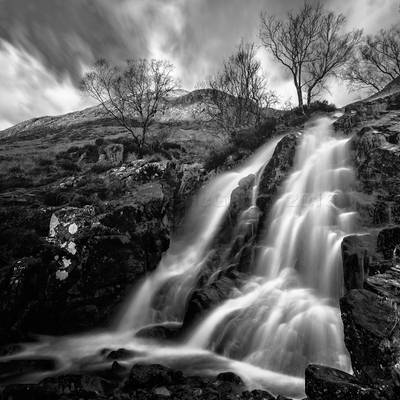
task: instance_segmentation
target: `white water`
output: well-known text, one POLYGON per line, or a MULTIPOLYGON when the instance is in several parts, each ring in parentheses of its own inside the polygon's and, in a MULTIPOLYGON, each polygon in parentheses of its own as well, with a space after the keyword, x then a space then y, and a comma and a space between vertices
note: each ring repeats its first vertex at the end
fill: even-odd
MULTIPOLYGON (((188 214, 182 237, 172 241, 170 250, 166 253, 157 269, 134 292, 116 330, 92 334, 59 338, 43 338, 37 345, 30 345, 16 357, 48 356, 57 358, 60 364, 59 372, 98 366, 105 361, 98 351, 103 348, 116 349, 122 347, 136 352, 128 362, 155 362, 181 369, 189 374, 216 374, 222 371, 230 370, 240 375, 249 388, 262 388, 291 397, 301 398, 304 394, 304 368, 310 362, 321 363, 346 370, 350 369, 349 359, 343 343, 342 326, 337 303, 342 288, 340 245, 342 237, 353 230, 355 213, 347 208, 346 191, 350 189, 353 178, 352 170, 347 164, 347 139, 331 138, 331 120, 325 118, 317 121, 305 131, 298 150, 293 171, 286 180, 265 224, 266 229, 259 244, 258 256, 251 275, 244 287, 232 291, 231 297, 208 314, 182 343, 171 344, 135 337, 134 333, 148 324, 182 320, 188 295, 195 284, 198 274, 212 250, 214 240, 228 210, 231 193, 243 177, 261 172, 270 158, 279 139, 275 140, 264 147, 238 171, 222 174, 202 190, 188 214)), ((256 205, 259 179, 256 179, 250 208, 245 211, 240 222, 251 220, 253 214, 258 212, 256 205)))
POLYGON ((319 120, 306 131, 296 155, 294 170, 284 184, 281 195, 275 203, 268 218, 266 230, 253 276, 236 296, 221 305, 199 325, 187 344, 194 347, 210 348, 228 357, 242 360, 266 369, 295 376, 303 376, 306 365, 311 362, 320 363, 346 370, 351 369, 343 341, 341 320, 337 304, 342 286, 340 244, 343 236, 351 231, 355 214, 337 207, 333 201, 340 199, 345 203, 346 193, 351 187, 353 176, 352 170, 347 165, 347 139, 335 139, 330 136, 330 119, 319 120))
POLYGON ((188 213, 183 231, 182 237, 172 242, 171 247, 162 259, 154 273, 147 277, 143 283, 134 292, 126 310, 122 313, 118 328, 123 331, 140 328, 148 324, 169 321, 182 321, 188 297, 196 282, 197 277, 202 267, 210 254, 212 242, 215 237, 229 207, 231 194, 233 190, 237 187, 240 180, 252 174, 257 175, 261 168, 268 163, 280 138, 275 138, 260 149, 241 168, 236 171, 224 173, 217 177, 201 191, 188 213), (154 303, 157 299, 157 309, 154 308, 154 303))

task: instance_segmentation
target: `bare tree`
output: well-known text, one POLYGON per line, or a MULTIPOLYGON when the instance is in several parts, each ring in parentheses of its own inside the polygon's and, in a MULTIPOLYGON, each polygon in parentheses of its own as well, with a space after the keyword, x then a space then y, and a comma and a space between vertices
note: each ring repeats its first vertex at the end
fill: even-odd
POLYGON ((319 3, 312 5, 306 2, 300 11, 296 14, 289 12, 286 20, 279 20, 274 16, 269 16, 263 12, 261 15, 261 22, 260 37, 264 45, 280 63, 286 67, 291 73, 297 93, 299 107, 303 107, 303 88, 304 84, 303 77, 305 64, 313 61, 313 44, 318 40, 320 27, 319 25, 322 15, 322 7, 319 3))
POLYGON ((347 62, 361 34, 359 30, 342 35, 341 31, 345 23, 345 18, 342 14, 336 15, 331 12, 327 12, 320 3, 312 4, 306 1, 303 6, 297 13, 289 12, 285 20, 280 20, 273 16, 267 16, 264 12, 261 16, 261 22, 260 37, 264 45, 280 63, 288 69, 292 76, 296 89, 299 107, 303 107, 303 96, 305 91, 307 95, 307 105, 319 93, 326 88, 326 82, 329 77, 335 75, 339 69, 347 62))
POLYGON ((328 78, 337 76, 338 72, 347 64, 360 40, 362 33, 361 29, 346 33, 341 33, 346 21, 345 17, 341 14, 337 15, 331 12, 321 15, 319 35, 318 40, 312 45, 313 62, 307 62, 305 66, 304 85, 307 95, 307 105, 309 105, 315 97, 320 95, 322 91, 327 90, 326 85, 328 78))
POLYGON ((262 117, 262 109, 266 107, 271 107, 278 101, 274 92, 266 89, 267 83, 266 79, 262 72, 261 63, 256 57, 256 46, 252 43, 244 43, 243 40, 236 50, 234 54, 224 61, 221 70, 214 76, 210 78, 207 84, 211 89, 209 92, 209 98, 211 105, 207 108, 207 112, 211 117, 211 119, 215 121, 226 131, 231 133, 234 129, 245 126, 259 124, 262 117))
POLYGON ((165 61, 140 59, 141 60, 128 60, 123 67, 111 65, 105 60, 100 60, 94 65, 93 69, 84 76, 81 85, 82 89, 97 101, 108 114, 112 116, 115 120, 131 134, 138 147, 138 151, 141 155, 146 142, 148 130, 156 115, 165 102, 165 97, 173 91, 175 87, 172 75, 172 65, 165 61))
POLYGON ((373 91, 377 91, 381 90, 390 82, 400 75, 400 25, 395 25, 388 29, 382 29, 378 34, 366 36, 342 76, 349 84, 352 89, 367 88, 373 91))

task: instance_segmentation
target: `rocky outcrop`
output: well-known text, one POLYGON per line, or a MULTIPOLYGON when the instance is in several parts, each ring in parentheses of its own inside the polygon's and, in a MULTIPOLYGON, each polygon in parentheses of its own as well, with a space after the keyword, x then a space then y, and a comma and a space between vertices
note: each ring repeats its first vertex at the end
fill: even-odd
POLYGON ((341 299, 340 303, 344 325, 345 339, 346 346, 349 351, 355 376, 361 381, 372 385, 391 381, 393 369, 397 369, 400 358, 400 336, 399 315, 396 306, 391 300, 366 290, 362 289, 351 291, 341 299))
POLYGON ((157 266, 162 254, 169 247, 169 238, 174 199, 179 183, 175 165, 165 162, 147 164, 142 162, 124 166, 107 172, 104 180, 106 188, 118 187, 118 195, 99 206, 65 207, 55 210, 50 219, 47 238, 41 238, 31 256, 19 259, 0 271, 0 341, 21 340, 31 333, 42 333, 53 334, 74 332, 106 324, 114 314, 116 308, 126 296, 129 289, 144 274, 157 266))
POLYGON ((299 134, 292 133, 283 137, 276 146, 274 153, 270 161, 264 169, 259 185, 257 201, 257 206, 262 212, 264 216, 268 214, 270 207, 279 187, 287 176, 294 162, 296 148, 299 140, 299 134))

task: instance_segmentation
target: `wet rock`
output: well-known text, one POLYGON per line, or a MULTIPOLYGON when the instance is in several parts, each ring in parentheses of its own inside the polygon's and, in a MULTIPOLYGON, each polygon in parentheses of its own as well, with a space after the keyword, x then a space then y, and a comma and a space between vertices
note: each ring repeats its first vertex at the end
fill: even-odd
POLYGON ((241 399, 246 400, 275 400, 275 397, 273 396, 269 393, 265 391, 261 390, 254 390, 252 391, 246 391, 242 393, 241 399))
POLYGON ((124 386, 125 390, 132 390, 142 388, 151 388, 182 383, 183 379, 183 375, 181 371, 176 371, 158 364, 152 364, 148 365, 140 364, 135 364, 132 368, 124 386))
POLYGON ((109 360, 125 360, 133 358, 137 353, 134 351, 129 350, 121 348, 120 349, 113 351, 112 351, 108 354, 106 358, 109 360))
POLYGON ((240 281, 241 274, 239 272, 233 271, 229 274, 225 271, 220 273, 220 276, 215 276, 213 280, 205 285, 200 286, 194 290, 189 300, 183 323, 183 327, 186 328, 192 324, 197 320, 206 312, 220 303, 227 298, 228 298, 236 286, 240 281))
POLYGON ((295 153, 299 137, 297 134, 290 134, 283 137, 276 146, 274 153, 270 161, 265 168, 262 175, 259 186, 259 191, 257 199, 257 206, 263 213, 263 215, 267 215, 273 198, 276 194, 278 188, 287 176, 294 162, 295 153))
POLYGON ((228 212, 230 221, 232 226, 235 226, 239 215, 249 207, 251 203, 252 195, 252 188, 254 184, 255 178, 254 174, 250 174, 250 175, 240 180, 237 187, 232 191, 231 195, 229 208, 228 212))
POLYGON ((153 393, 156 395, 167 397, 169 397, 171 396, 171 392, 164 386, 160 386, 162 387, 157 387, 153 389, 153 393))
POLYGON ((172 323, 148 326, 141 329, 136 333, 136 337, 148 338, 166 340, 171 340, 177 338, 181 330, 182 324, 180 323, 174 323, 170 322, 172 323))
POLYGON ((237 375, 232 372, 222 372, 224 373, 220 373, 217 377, 216 380, 222 382, 227 382, 240 386, 244 386, 244 384, 241 378, 237 375))
POLYGON ((391 298, 385 298, 366 290, 350 290, 340 301, 344 331, 345 343, 350 355, 355 376, 363 383, 374 385, 380 382, 386 383, 392 381, 392 371, 396 366, 400 358, 400 336, 399 315, 396 305, 391 298))
POLYGON ((58 396, 73 394, 81 397, 98 398, 112 392, 112 391, 116 386, 109 381, 106 380, 97 376, 85 375, 63 375, 54 377, 46 378, 39 383, 39 386, 49 393, 50 392, 54 393, 58 396))
POLYGON ((355 377, 344 372, 333 368, 317 365, 309 365, 306 370, 305 375, 305 387, 307 398, 311 400, 376 400, 380 399, 383 400, 386 398, 378 392, 379 391, 361 384, 355 377))
POLYGON ((345 287, 347 291, 354 289, 362 289, 364 286, 364 280, 368 277, 369 269, 369 264, 368 249, 370 249, 370 235, 349 235, 344 237, 341 245, 343 265, 344 281, 345 287))

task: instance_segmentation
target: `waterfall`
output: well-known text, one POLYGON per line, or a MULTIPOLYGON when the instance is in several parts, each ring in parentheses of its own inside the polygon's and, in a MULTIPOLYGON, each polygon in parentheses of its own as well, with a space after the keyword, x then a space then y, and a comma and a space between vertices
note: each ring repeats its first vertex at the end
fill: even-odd
POLYGON ((340 246, 343 236, 353 229, 355 213, 346 209, 346 193, 350 190, 353 179, 352 169, 348 165, 347 145, 348 139, 333 138, 331 134, 331 119, 321 118, 305 131, 295 159, 294 170, 286 180, 266 222, 266 230, 261 239, 258 259, 253 269, 253 274, 239 292, 234 292, 233 297, 215 309, 196 329, 188 341, 188 346, 210 349, 227 357, 247 362, 265 369, 294 376, 303 376, 306 365, 313 362, 328 365, 345 370, 350 370, 349 360, 343 341, 342 325, 337 303, 341 293, 342 283, 340 246))
MULTIPOLYGON (((255 175, 259 177, 262 169, 269 161, 280 138, 274 138, 260 149, 241 167, 235 171, 223 173, 208 184, 198 195, 187 215, 181 237, 172 241, 170 248, 164 256, 154 273, 150 275, 135 289, 127 307, 121 315, 118 328, 122 331, 141 328, 149 324, 169 321, 174 322, 183 320, 188 296, 195 285, 197 276, 212 250, 211 245, 222 223, 230 204, 231 193, 238 185, 240 180, 250 175, 255 175)), ((257 178, 255 187, 259 184, 257 178)))
POLYGON ((156 270, 150 274, 134 289, 118 322, 117 329, 59 338, 43 337, 40 342, 26 346, 16 357, 52 357, 57 359, 59 367, 57 373, 82 369, 105 362, 99 350, 124 348, 133 351, 130 362, 161 363, 193 374, 215 374, 230 370, 240 375, 250 389, 260 387, 286 396, 300 398, 304 397, 304 370, 308 363, 318 363, 349 371, 351 367, 343 339, 343 332, 338 303, 342 288, 340 244, 344 235, 354 231, 356 213, 351 210, 348 197, 354 178, 348 159, 348 139, 333 137, 330 118, 320 118, 305 129, 296 153, 293 170, 283 183, 264 223, 264 232, 258 232, 254 258, 246 279, 240 288, 233 288, 229 298, 213 309, 179 342, 174 343, 153 339, 147 339, 134 334, 140 329, 153 323, 182 322, 190 293, 196 286, 198 276, 213 250, 219 232, 229 208, 232 192, 242 179, 251 174, 255 176, 250 205, 238 219, 235 231, 240 236, 242 227, 255 226, 261 211, 257 209, 258 188, 264 168, 268 163, 280 138, 275 138, 264 146, 239 169, 219 175, 201 190, 188 212, 181 235, 173 239, 156 270))

